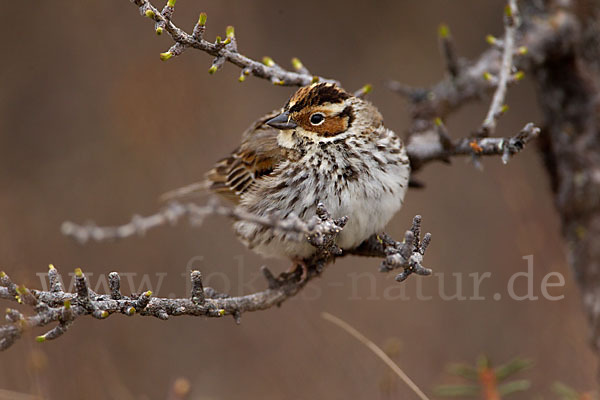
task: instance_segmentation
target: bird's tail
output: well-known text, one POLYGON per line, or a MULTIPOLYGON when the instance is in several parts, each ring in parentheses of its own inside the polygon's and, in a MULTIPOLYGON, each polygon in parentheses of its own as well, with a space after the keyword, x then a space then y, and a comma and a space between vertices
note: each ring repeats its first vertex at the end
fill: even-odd
POLYGON ((200 197, 208 193, 208 190, 211 184, 211 182, 207 180, 202 181, 193 183, 189 185, 172 190, 162 194, 159 198, 159 202, 166 202, 178 200, 183 200, 195 198, 200 197))

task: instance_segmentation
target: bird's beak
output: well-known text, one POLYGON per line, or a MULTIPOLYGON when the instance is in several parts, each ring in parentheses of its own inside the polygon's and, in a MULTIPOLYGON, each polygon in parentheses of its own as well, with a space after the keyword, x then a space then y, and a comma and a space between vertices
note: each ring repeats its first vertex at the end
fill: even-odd
POLYGON ((293 129, 298 125, 290 118, 289 112, 285 111, 277 116, 267 121, 266 124, 277 129, 284 130, 293 129))

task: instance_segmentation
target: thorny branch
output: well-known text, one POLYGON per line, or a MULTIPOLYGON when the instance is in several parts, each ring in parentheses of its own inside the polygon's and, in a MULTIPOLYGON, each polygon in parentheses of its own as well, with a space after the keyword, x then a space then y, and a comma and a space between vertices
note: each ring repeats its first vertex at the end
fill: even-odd
POLYGON ((410 229, 406 234, 403 242, 397 242, 385 235, 370 238, 354 251, 344 252, 335 245, 335 241, 347 221, 346 217, 334 220, 321 204, 318 208, 316 221, 306 224, 297 219, 278 221, 246 215, 238 210, 213 204, 202 208, 173 204, 157 214, 147 217, 137 217, 135 221, 120 227, 109 228, 69 225, 69 234, 79 239, 90 238, 97 240, 126 237, 176 220, 185 215, 192 219, 199 216, 203 218, 209 214, 224 215, 234 219, 249 218, 250 221, 276 229, 282 229, 299 234, 317 248, 316 254, 305 262, 309 269, 305 272, 298 266, 293 272, 285 272, 276 277, 265 267, 261 268, 269 287, 262 291, 238 297, 231 297, 203 285, 201 271, 192 271, 190 277, 192 286, 189 298, 174 299, 153 297, 150 291, 140 294, 123 295, 120 290, 120 278, 118 273, 112 272, 109 276, 110 294, 97 294, 90 288, 88 280, 80 269, 75 270, 75 293, 65 292, 58 271, 51 265, 48 273, 50 291, 43 291, 17 286, 4 272, 0 272, 0 298, 17 302, 31 307, 35 313, 31 316, 26 316, 14 309, 8 309, 6 314, 7 324, 0 327, 0 350, 8 349, 28 329, 58 323, 55 327, 36 339, 41 342, 54 339, 65 333, 77 317, 89 315, 101 320, 115 314, 151 316, 165 320, 172 316, 188 315, 193 316, 220 317, 231 314, 239 324, 242 313, 266 309, 280 304, 297 293, 312 279, 320 275, 325 265, 337 257, 352 254, 384 258, 380 270, 384 272, 401 269, 395 280, 402 281, 411 274, 428 275, 432 272, 420 264, 432 236, 428 233, 420 240, 421 216, 416 216, 410 229))

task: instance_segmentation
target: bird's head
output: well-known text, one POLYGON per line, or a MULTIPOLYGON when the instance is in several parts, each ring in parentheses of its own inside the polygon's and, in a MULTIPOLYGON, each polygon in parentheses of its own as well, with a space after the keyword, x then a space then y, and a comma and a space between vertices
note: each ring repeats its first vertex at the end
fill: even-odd
POLYGON ((282 131, 293 131, 320 141, 325 138, 331 138, 348 131, 356 121, 357 117, 361 118, 361 112, 367 105, 378 115, 380 114, 368 103, 351 95, 333 83, 316 83, 301 88, 290 98, 279 115, 269 120, 267 124, 282 131))

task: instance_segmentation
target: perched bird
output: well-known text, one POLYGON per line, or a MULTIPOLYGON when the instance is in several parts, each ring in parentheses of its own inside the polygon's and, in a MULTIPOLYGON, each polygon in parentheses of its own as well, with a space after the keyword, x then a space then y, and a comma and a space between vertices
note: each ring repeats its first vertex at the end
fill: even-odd
MULTIPOLYGON (((304 220, 308 220, 315 215, 318 202, 323 203, 333 218, 348 216, 348 221, 336 243, 342 249, 352 249, 374 233, 380 232, 401 206, 408 184, 410 169, 409 160, 402 142, 392 131, 384 127, 382 116, 372 104, 348 93, 336 85, 328 83, 317 83, 299 89, 289 100, 282 109, 267 115, 257 121, 243 133, 241 146, 219 162, 207 174, 204 182, 168 193, 166 197, 171 199, 208 189, 234 202, 247 211, 261 216, 270 215, 285 218, 292 213, 304 220)), ((234 224, 235 232, 247 247, 265 256, 302 260, 311 256, 317 250, 307 241, 292 239, 287 234, 245 221, 239 221, 234 224)))

